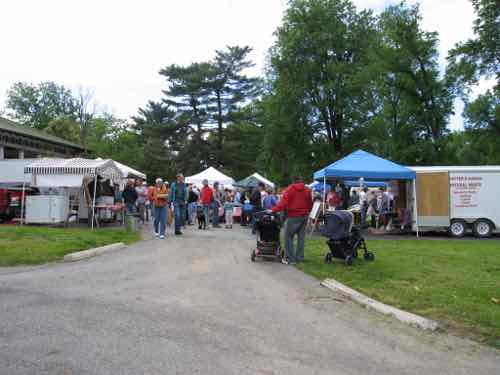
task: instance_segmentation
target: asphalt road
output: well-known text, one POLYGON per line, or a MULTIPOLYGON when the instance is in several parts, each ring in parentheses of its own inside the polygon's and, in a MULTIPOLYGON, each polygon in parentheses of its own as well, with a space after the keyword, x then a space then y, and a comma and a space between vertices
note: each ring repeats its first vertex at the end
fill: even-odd
POLYGON ((321 287, 318 281, 289 266, 268 262, 251 264, 248 257, 254 242, 248 231, 239 229, 205 231, 187 230, 185 236, 163 240, 149 239, 127 249, 88 260, 69 264, 56 264, 33 268, 0 269, 0 374, 64 374, 217 374, 385 374, 500 374, 500 352, 444 333, 425 333, 364 309, 321 287))

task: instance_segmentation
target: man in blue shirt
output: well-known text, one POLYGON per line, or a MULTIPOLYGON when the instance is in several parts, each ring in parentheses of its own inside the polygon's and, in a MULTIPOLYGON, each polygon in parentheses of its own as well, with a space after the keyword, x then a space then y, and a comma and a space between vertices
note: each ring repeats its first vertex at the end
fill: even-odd
POLYGON ((184 221, 186 213, 186 208, 188 197, 188 190, 186 185, 184 182, 184 178, 183 174, 179 173, 176 177, 176 181, 171 184, 170 197, 170 202, 172 202, 174 207, 175 225, 175 235, 182 235, 181 228, 184 224, 184 221))

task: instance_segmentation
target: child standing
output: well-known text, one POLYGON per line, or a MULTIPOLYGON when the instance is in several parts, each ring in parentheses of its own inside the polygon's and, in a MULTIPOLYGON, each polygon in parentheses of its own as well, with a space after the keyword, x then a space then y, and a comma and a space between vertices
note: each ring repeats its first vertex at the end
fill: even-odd
POLYGON ((225 228, 232 228, 233 220, 234 199, 233 193, 229 190, 225 196, 224 206, 225 214, 225 224, 226 222, 225 228))

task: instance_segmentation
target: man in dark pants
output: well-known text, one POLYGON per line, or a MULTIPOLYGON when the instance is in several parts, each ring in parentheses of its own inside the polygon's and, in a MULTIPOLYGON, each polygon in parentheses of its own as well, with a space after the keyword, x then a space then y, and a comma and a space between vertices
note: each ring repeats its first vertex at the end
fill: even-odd
POLYGON ((294 177, 294 183, 288 187, 284 193, 282 198, 274 208, 267 212, 276 212, 287 211, 288 217, 285 224, 285 258, 281 260, 285 264, 294 264, 297 262, 302 262, 304 258, 305 232, 309 214, 313 204, 311 191, 302 181, 300 177, 294 177), (296 252, 293 245, 294 238, 297 234, 298 239, 296 252))
POLYGON ((175 233, 175 235, 182 235, 181 228, 184 224, 185 216, 185 212, 187 203, 188 195, 187 187, 184 182, 184 176, 180 172, 177 176, 176 182, 172 183, 170 191, 170 202, 172 202, 174 207, 175 233))
POLYGON ((137 192, 135 188, 134 180, 128 180, 125 188, 122 194, 122 197, 124 201, 126 209, 126 214, 128 215, 132 215, 136 213, 137 212, 136 203, 138 196, 137 192))
POLYGON ((264 183, 260 182, 259 182, 258 186, 253 190, 251 195, 250 198, 250 203, 253 207, 252 215, 251 219, 252 227, 252 234, 256 234, 256 226, 255 219, 253 214, 262 211, 262 198, 261 193, 265 188, 265 187, 264 183))

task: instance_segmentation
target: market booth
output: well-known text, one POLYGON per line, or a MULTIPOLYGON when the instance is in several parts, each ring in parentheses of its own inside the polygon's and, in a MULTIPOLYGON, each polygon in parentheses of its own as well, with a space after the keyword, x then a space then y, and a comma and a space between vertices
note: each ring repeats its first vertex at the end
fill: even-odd
MULTIPOLYGON (((354 181, 357 181, 359 187, 369 187, 366 185, 375 183, 379 184, 384 182, 393 199, 393 205, 388 215, 400 224, 406 226, 411 225, 411 213, 416 207, 416 198, 414 181, 416 177, 415 171, 362 150, 358 150, 322 169, 314 173, 314 179, 318 182, 323 185, 323 204, 326 200, 326 193, 327 185, 347 187, 352 186, 354 181)), ((417 232, 418 234, 418 223, 416 223, 417 232)))
POLYGON ((251 189, 257 187, 260 182, 265 183, 263 184, 267 187, 274 189, 275 188, 275 184, 258 173, 256 171, 255 173, 235 183, 234 186, 237 187, 247 189, 251 189))
POLYGON ((185 178, 185 183, 192 184, 201 188, 203 180, 208 180, 209 185, 213 185, 217 181, 222 188, 228 188, 232 189, 235 182, 234 179, 224 174, 211 166, 205 170, 199 173, 185 178))
MULTIPOLYGON (((71 159, 38 159, 24 167, 24 173, 31 176, 29 186, 38 188, 40 195, 27 197, 25 207, 21 208, 25 213, 25 223, 59 223, 66 222, 69 216, 76 214, 79 219, 87 219, 92 227, 102 221, 111 221, 116 219, 118 214, 123 211, 123 205, 115 203, 116 192, 122 179, 122 172, 113 160, 96 160, 77 158, 71 159)), ((23 190, 27 184, 23 183, 23 190)))

